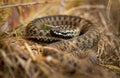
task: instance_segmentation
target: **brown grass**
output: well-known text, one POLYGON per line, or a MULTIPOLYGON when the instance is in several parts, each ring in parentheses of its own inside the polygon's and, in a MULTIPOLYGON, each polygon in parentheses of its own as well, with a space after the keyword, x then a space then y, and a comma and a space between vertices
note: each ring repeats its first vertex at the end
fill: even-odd
MULTIPOLYGON (((116 0, 116 2, 112 0, 85 0, 85 2, 81 0, 79 5, 79 1, 73 2, 72 1, 68 3, 66 7, 64 7, 62 14, 78 15, 79 17, 82 13, 83 18, 88 18, 98 25, 99 22, 99 28, 101 32, 101 38, 97 47, 97 50, 91 51, 89 52, 94 53, 92 54, 88 54, 88 56, 83 59, 78 59, 72 56, 66 56, 64 53, 53 48, 46 48, 47 52, 54 52, 60 55, 62 53, 64 54, 63 55, 69 59, 71 59, 76 61, 81 64, 77 66, 83 67, 81 68, 77 68, 75 73, 72 71, 69 63, 64 63, 52 56, 45 56, 41 53, 44 52, 45 47, 37 43, 32 42, 25 39, 21 37, 21 30, 25 29, 24 28, 24 25, 21 27, 9 32, 0 32, 0 78, 49 78, 81 78, 102 78, 119 78, 120 76, 120 39, 119 41, 120 35, 120 20, 119 16, 120 12, 120 4, 119 6, 120 1, 116 0), (88 59, 93 58, 94 54, 97 54, 98 60, 99 65, 93 63, 88 59), (92 72, 86 71, 86 69, 90 69, 94 71, 92 72), (102 7, 98 5, 103 5, 104 7, 100 8, 102 7), (89 16, 90 14, 91 18, 87 16, 89 16), (82 8, 81 6, 80 4, 82 4, 82 8), (86 13, 85 15, 83 14, 86 13)), ((41 13, 43 15, 51 14, 50 15, 53 13, 48 12, 43 10, 45 14, 41 13)), ((55 13, 56 15, 56 10, 55 13)))

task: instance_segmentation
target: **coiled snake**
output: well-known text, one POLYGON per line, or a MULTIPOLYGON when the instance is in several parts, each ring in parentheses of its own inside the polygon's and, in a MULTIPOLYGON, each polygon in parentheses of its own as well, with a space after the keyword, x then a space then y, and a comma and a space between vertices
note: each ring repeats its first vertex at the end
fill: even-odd
POLYGON ((54 16, 49 16, 38 18, 32 21, 27 25, 26 30, 26 34, 27 38, 42 42, 49 43, 51 44, 46 45, 50 47, 56 48, 63 51, 73 53, 71 54, 79 56, 79 54, 78 50, 80 51, 84 51, 88 49, 90 49, 96 45, 98 43, 100 36, 99 30, 97 29, 96 25, 95 25, 90 21, 86 19, 76 16, 66 15, 52 15, 54 16))

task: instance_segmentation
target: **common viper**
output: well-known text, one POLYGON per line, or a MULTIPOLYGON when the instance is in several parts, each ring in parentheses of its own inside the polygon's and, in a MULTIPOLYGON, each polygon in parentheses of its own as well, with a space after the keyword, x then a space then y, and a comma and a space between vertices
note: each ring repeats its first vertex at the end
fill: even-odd
POLYGON ((89 20, 82 18, 78 16, 64 15, 55 15, 51 16, 47 16, 35 19, 28 24, 26 28, 26 34, 27 38, 37 41, 48 43, 51 43, 47 45, 47 46, 51 47, 56 48, 63 51, 72 53, 74 55, 80 56, 79 51, 84 51, 90 49, 95 46, 98 42, 100 38, 100 34, 98 29, 97 29, 96 25, 89 20))

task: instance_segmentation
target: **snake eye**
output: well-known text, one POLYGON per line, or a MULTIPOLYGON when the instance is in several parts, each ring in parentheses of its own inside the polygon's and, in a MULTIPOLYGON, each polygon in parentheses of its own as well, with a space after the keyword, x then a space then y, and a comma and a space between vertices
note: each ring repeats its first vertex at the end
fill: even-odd
POLYGON ((39 35, 42 36, 43 34, 43 32, 40 32, 39 35))

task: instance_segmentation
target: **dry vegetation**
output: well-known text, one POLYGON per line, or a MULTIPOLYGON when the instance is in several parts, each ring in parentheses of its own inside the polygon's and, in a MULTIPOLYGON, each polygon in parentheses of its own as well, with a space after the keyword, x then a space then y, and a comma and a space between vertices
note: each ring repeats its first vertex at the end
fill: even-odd
POLYGON ((0 35, 0 78, 89 78, 119 78, 120 76, 120 23, 120 0, 115 0, 117 1, 111 0, 50 0, 42 0, 44 1, 39 0, 35 2, 30 2, 33 0, 19 0, 22 2, 16 2, 13 0, 1 0, 0 3, 0 35), (56 49, 48 47, 43 46, 43 44, 30 41, 23 38, 22 35, 24 33, 24 29, 27 23, 29 23, 32 19, 43 16, 49 15, 53 15, 56 14, 65 14, 81 16, 87 19, 92 20, 95 24, 99 24, 99 28, 101 33, 101 38, 98 44, 94 49, 85 52, 88 54, 82 58, 79 59, 75 57, 70 55, 66 55, 62 52, 56 49), (64 59, 69 59, 78 64, 77 65, 76 67, 73 67, 70 65, 74 63, 61 62, 59 59, 58 60, 54 54, 62 55, 66 58, 64 59))

